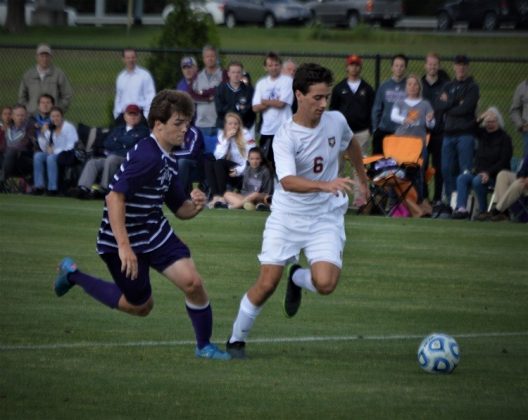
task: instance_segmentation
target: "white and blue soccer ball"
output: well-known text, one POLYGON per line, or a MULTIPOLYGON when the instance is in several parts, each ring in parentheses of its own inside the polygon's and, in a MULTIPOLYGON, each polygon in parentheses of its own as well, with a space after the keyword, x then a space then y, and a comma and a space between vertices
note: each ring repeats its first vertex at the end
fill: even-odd
POLYGON ((443 373, 447 374, 452 372, 457 366, 460 360, 460 353, 458 344, 454 338, 449 335, 442 333, 432 333, 423 339, 418 349, 417 355, 418 363, 423 370, 429 373, 443 373))

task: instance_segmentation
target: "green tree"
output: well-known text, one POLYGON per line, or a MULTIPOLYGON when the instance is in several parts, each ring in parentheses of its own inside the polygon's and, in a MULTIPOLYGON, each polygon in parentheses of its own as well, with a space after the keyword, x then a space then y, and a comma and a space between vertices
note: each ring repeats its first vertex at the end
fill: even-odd
MULTIPOLYGON (((179 50, 200 51, 205 44, 213 45, 218 49, 220 45, 220 39, 216 26, 211 19, 203 14, 190 11, 188 0, 173 0, 174 10, 167 19, 161 33, 154 46, 158 49, 151 54, 147 62, 147 66, 155 79, 157 89, 172 88, 182 76, 180 66, 180 61, 184 54, 179 50)), ((196 58, 200 65, 201 54, 197 54, 196 58)))

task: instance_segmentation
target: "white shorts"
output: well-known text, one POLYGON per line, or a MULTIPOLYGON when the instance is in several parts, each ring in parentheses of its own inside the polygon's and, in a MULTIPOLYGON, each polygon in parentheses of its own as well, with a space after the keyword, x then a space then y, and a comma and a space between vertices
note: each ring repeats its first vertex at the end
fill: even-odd
POLYGON ((262 250, 258 257, 261 264, 282 265, 298 262, 302 249, 310 265, 316 262, 328 262, 342 268, 342 258, 345 241, 344 218, 342 210, 338 209, 333 212, 318 216, 302 216, 284 213, 272 212, 266 222, 263 237, 262 250))

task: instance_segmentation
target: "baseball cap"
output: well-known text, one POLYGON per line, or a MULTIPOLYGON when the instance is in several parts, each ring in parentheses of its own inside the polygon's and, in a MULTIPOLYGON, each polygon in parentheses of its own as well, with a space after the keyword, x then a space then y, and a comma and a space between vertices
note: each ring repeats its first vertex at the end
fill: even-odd
POLYGON ((467 65, 469 64, 469 60, 467 56, 465 55, 456 55, 454 58, 454 64, 462 64, 467 65))
POLYGON ((52 52, 50 46, 46 44, 39 44, 36 51, 37 54, 47 54, 52 55, 52 52))
POLYGON ((198 65, 194 57, 190 56, 186 56, 188 57, 183 57, 181 61, 181 67, 190 67, 198 65))
POLYGON ((349 56, 348 56, 346 60, 348 66, 349 65, 353 64, 362 65, 362 58, 359 56, 354 54, 349 56))
POLYGON ((125 109, 125 113, 128 113, 139 114, 141 110, 140 109, 138 105, 134 104, 129 104, 125 109))

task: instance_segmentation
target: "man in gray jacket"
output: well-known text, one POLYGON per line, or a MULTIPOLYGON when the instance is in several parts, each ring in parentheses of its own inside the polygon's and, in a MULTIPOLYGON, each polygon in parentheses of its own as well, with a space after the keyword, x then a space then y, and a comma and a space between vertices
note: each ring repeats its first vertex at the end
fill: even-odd
POLYGON ((520 83, 517 87, 514 94, 510 111, 510 115, 511 119, 517 128, 522 134, 523 140, 523 148, 524 146, 523 155, 524 157, 528 156, 528 79, 520 83))
POLYGON ((41 44, 37 47, 36 54, 37 65, 26 71, 20 84, 18 96, 18 102, 26 107, 29 114, 33 114, 37 111, 39 98, 43 94, 49 94, 54 98, 55 104, 61 108, 66 112, 71 102, 73 95, 73 91, 69 81, 64 72, 59 68, 52 64, 52 51, 48 44, 41 44))

